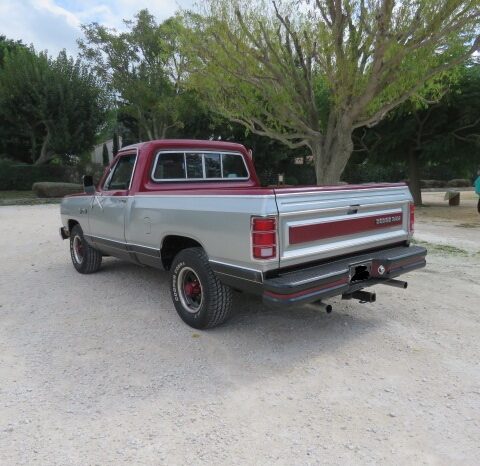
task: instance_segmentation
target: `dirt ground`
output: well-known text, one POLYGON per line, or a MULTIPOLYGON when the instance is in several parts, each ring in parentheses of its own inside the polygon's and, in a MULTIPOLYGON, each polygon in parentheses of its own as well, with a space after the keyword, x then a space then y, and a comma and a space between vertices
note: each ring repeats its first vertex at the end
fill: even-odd
MULTIPOLYGON (((475 203, 473 196, 463 208, 425 207, 418 210, 417 241, 426 242, 430 252, 427 269, 408 274, 408 290, 376 286, 378 302, 367 305, 333 299, 334 312, 329 315, 312 308, 266 309, 257 298, 236 295, 237 316, 223 326, 203 333, 189 328, 177 317, 170 299, 167 274, 107 258, 101 272, 86 277, 75 272, 68 256, 68 244, 59 240, 59 205, 0 207, 0 465, 184 465, 250 465, 378 464, 479 465, 480 451, 480 216, 467 214, 475 203)), ((440 193, 427 193, 427 204, 445 204, 440 193)))

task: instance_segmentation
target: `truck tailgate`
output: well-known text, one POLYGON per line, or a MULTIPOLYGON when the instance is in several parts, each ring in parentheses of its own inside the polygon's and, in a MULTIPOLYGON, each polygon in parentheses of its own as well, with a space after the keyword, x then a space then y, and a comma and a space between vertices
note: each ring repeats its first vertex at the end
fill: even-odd
POLYGON ((411 196, 407 186, 403 184, 383 184, 348 186, 298 188, 276 188, 275 193, 279 216, 279 264, 282 268, 312 261, 319 260, 402 242, 409 238, 409 206, 411 196))

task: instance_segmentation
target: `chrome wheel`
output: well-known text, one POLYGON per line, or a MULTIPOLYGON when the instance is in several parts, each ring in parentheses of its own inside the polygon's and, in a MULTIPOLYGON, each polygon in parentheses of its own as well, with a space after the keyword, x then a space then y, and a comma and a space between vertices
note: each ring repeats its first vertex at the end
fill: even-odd
POLYGON ((82 239, 80 236, 76 235, 73 240, 73 244, 72 247, 75 260, 78 264, 82 264, 82 263, 84 259, 84 247, 82 239))
POLYGON ((199 277, 194 271, 194 270, 188 267, 183 267, 178 275, 177 286, 178 295, 183 306, 189 313, 197 313, 203 302, 203 297, 202 286, 199 277))

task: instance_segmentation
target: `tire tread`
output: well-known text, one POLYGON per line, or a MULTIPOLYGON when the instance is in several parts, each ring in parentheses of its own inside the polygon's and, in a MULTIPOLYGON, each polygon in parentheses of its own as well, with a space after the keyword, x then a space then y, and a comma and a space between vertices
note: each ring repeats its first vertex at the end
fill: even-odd
POLYGON ((191 254, 201 263, 203 270, 207 276, 207 286, 209 295, 209 299, 207 311, 207 321, 201 328, 212 328, 220 325, 230 318, 233 312, 232 305, 232 292, 231 288, 223 284, 217 277, 211 268, 205 251, 202 248, 197 247, 193 248, 188 248, 181 251, 174 260, 174 263, 183 259, 191 254))
POLYGON ((72 229, 70 233, 71 239, 76 235, 80 235, 84 243, 85 251, 84 258, 82 264, 77 266, 74 259, 73 254, 71 250, 72 246, 70 242, 70 249, 72 260, 77 271, 83 274, 89 274, 97 272, 101 266, 102 260, 102 256, 101 252, 97 250, 92 247, 85 241, 82 228, 77 223, 72 229))

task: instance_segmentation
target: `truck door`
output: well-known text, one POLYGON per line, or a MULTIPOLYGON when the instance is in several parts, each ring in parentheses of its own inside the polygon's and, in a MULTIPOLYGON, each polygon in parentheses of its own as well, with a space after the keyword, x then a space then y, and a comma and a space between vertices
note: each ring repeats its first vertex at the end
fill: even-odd
POLYGON ((111 170, 103 185, 93 198, 90 213, 90 227, 93 240, 100 249, 117 257, 122 257, 129 258, 129 254, 126 247, 125 234, 125 215, 130 187, 136 162, 137 154, 126 154, 120 156, 111 170))

